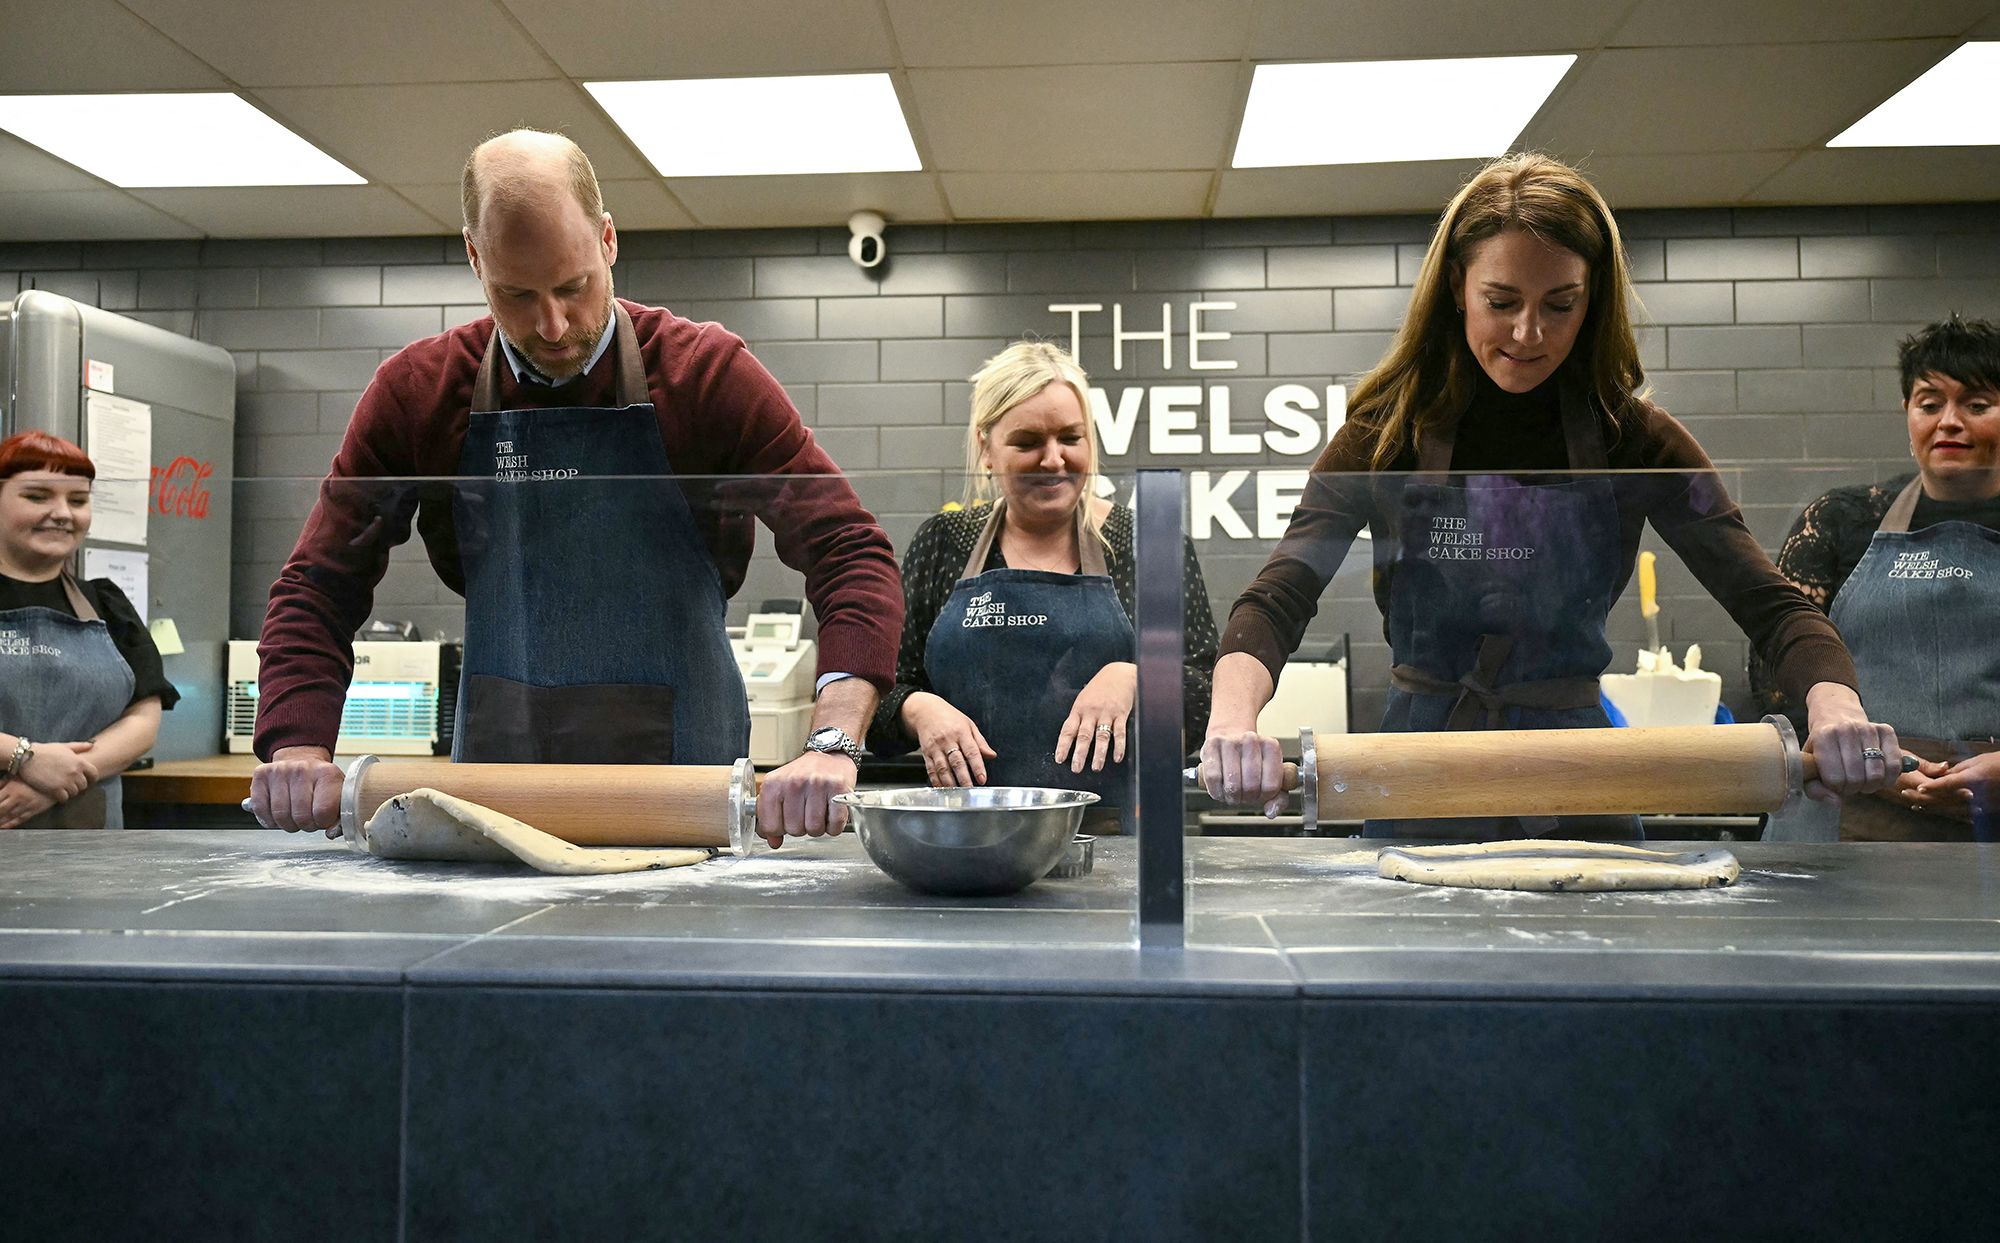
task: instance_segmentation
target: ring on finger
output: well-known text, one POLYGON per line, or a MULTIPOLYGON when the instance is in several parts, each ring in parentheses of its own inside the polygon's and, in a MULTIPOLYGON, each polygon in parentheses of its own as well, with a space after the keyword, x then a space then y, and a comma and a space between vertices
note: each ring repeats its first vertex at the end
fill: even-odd
POLYGON ((1095 727, 1094 734, 1101 736, 1110 736, 1114 732, 1111 726, 1107 724, 1100 724, 1095 727))
POLYGON ((1860 753, 1864 760, 1885 761, 1886 756, 1883 750, 1873 747, 1867 747, 1862 749, 1860 753))

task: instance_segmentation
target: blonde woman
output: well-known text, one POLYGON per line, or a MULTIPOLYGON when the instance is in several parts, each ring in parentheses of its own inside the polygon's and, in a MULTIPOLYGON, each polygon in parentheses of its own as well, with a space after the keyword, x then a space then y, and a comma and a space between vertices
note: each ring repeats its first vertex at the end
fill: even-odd
MULTIPOLYGON (((1687 429, 1642 396, 1643 374, 1626 307, 1632 291, 1616 223, 1599 193, 1572 168, 1545 156, 1523 153, 1489 163, 1447 206, 1429 246, 1403 323, 1384 360, 1354 386, 1347 422, 1322 454, 1284 539, 1233 609, 1222 645, 1201 775, 1212 796, 1275 811, 1281 793, 1278 742, 1256 733, 1256 719, 1359 528, 1372 526, 1376 591, 1394 661, 1383 730, 1607 726, 1596 682, 1611 658, 1604 619, 1630 578, 1643 525, 1649 522, 1755 643, 1783 686, 1805 703, 1824 794, 1864 793, 1893 783, 1899 754, 1894 731, 1863 713, 1853 663, 1829 621, 1776 572, 1687 429)), ((1370 821, 1373 836, 1640 836, 1635 817, 1370 821)))
MULTIPOLYGON (((1089 789, 1117 808, 1128 806, 1127 729, 1136 694, 1133 627, 1134 524, 1131 510, 1094 496, 1099 446, 1088 412, 1088 378, 1065 351, 1051 344, 1022 341, 988 360, 974 376, 967 440, 967 505, 929 519, 914 536, 902 562, 906 605, 896 683, 875 715, 871 737, 876 750, 918 749, 933 786, 1023 785, 1089 789)), ((1214 623, 1192 544, 1186 545, 1185 725, 1191 738, 1202 732, 1216 642, 1214 623)))

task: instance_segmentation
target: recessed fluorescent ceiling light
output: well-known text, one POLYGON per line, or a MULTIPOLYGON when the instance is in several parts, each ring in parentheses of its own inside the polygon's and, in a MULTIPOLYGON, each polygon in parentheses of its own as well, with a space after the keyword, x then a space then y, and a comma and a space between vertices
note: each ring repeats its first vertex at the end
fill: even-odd
POLYGON ((1417 161, 1498 156, 1505 153, 1577 58, 1565 55, 1257 65, 1232 165, 1238 168, 1417 161))
POLYGON ((1994 98, 1995 84, 2000 81, 2000 42, 1966 43, 1826 144, 1831 147, 2000 145, 2000 109, 1994 98))
POLYGON ((232 93, 0 95, 0 127, 117 187, 139 188, 365 184, 364 179, 232 93))
POLYGON ((922 165, 888 74, 863 74, 585 83, 586 88, 664 177, 680 177, 917 171, 922 165))

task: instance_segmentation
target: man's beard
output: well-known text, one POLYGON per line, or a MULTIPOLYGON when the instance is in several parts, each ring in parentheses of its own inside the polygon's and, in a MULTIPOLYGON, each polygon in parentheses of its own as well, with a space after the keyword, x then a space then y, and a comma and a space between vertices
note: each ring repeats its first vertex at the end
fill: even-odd
POLYGON ((535 349, 524 349, 519 342, 507 337, 517 354, 528 361, 535 371, 548 380, 558 382, 569 380, 583 373, 592 360, 592 354, 614 314, 613 307, 614 292, 608 289, 602 317, 593 327, 573 327, 554 347, 557 351, 574 351, 573 357, 560 363, 549 363, 541 354, 550 347, 538 340, 535 349))

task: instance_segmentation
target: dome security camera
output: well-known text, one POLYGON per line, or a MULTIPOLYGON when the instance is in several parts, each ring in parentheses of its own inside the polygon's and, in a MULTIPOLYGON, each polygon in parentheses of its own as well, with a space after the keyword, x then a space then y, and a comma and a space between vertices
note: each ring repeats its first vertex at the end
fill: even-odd
POLYGON ((850 257, 860 268, 869 269, 879 266, 886 257, 887 251, 884 235, 886 221, 881 214, 871 211, 860 211, 851 215, 848 222, 851 234, 848 251, 850 257))

